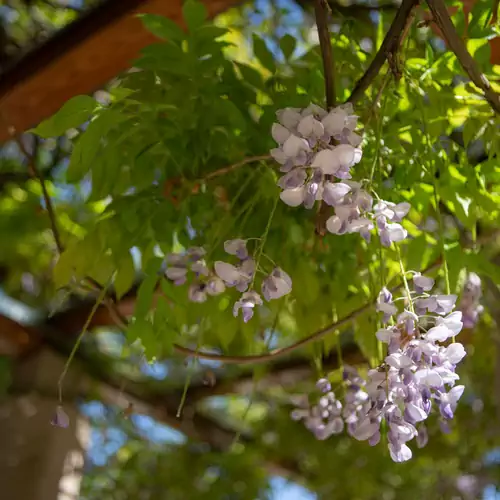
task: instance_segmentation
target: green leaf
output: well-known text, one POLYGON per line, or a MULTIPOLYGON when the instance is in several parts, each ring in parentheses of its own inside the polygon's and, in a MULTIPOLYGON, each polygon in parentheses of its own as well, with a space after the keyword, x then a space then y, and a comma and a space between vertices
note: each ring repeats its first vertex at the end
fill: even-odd
POLYGON ((132 286, 135 280, 136 273, 133 259, 129 251, 125 255, 120 258, 117 264, 117 271, 114 282, 115 294, 119 300, 132 286))
POLYGON ((465 121, 463 132, 463 140, 466 148, 472 140, 476 137, 481 127, 480 121, 475 118, 470 118, 465 121))
POLYGON ((253 48, 255 56, 259 60, 263 67, 267 69, 272 73, 276 72, 276 67, 274 57, 271 51, 268 49, 264 40, 255 34, 253 34, 253 48))
POLYGON ((467 267, 481 275, 487 276, 493 280, 495 284, 500 285, 500 267, 496 265, 489 261, 487 257, 483 253, 473 254, 471 253, 466 256, 467 267))
POLYGON ((139 339, 144 349, 144 353, 147 359, 151 359, 158 355, 158 344, 154 327, 152 323, 145 318, 137 317, 131 321, 127 330, 127 337, 130 343, 131 343, 139 339))
POLYGON ((59 111, 50 118, 40 123, 36 128, 31 130, 31 132, 43 138, 57 137, 63 135, 68 129, 77 127, 88 121, 91 116, 98 105, 97 101, 91 97, 86 95, 82 95, 74 97, 65 103, 59 110, 59 111))
POLYGON ((486 65, 489 63, 491 51, 488 39, 468 39, 467 42, 467 48, 470 53, 475 60, 481 65, 486 65))
POLYGON ((169 321, 172 315, 172 308, 165 298, 160 297, 156 305, 154 316, 154 326, 161 342, 163 356, 171 354, 173 350, 173 346, 176 336, 175 332, 169 325, 169 321))
MULTIPOLYGON (((77 141, 71 155, 70 161, 67 172, 67 178, 68 182, 77 182, 81 180, 92 167, 97 154, 100 148, 102 139, 109 131, 112 127, 118 124, 127 117, 112 109, 106 109, 94 120, 90 124, 77 141)), ((107 147, 113 147, 111 144, 107 147)))
POLYGON ((206 7, 202 3, 195 0, 186 0, 182 8, 183 17, 190 31, 193 32, 202 26, 208 17, 208 13, 206 7))
POLYGON ((229 32, 229 29, 213 25, 204 25, 196 31, 196 40, 214 40, 223 36, 229 32))
POLYGON ((244 81, 247 83, 260 90, 265 90, 264 82, 261 74, 254 68, 248 65, 241 63, 235 62, 235 63, 239 70, 244 81))
POLYGON ((160 38, 176 42, 182 41, 185 37, 184 31, 172 20, 156 14, 139 14, 139 16, 144 25, 151 33, 160 38))
POLYGON ((162 261, 161 259, 155 257, 150 259, 146 267, 145 277, 139 287, 135 308, 134 315, 137 318, 141 318, 146 317, 151 307, 155 288, 159 278, 157 273, 161 265, 162 261))
POLYGON ((292 35, 288 34, 285 34, 280 40, 279 44, 284 56, 287 60, 291 58, 295 50, 296 46, 296 40, 292 35))
POLYGON ((469 38, 482 38, 487 36, 491 34, 492 32, 491 26, 488 25, 488 21, 490 16, 490 6, 486 3, 481 1, 477 1, 474 5, 469 15, 470 19, 467 29, 467 33, 469 38))

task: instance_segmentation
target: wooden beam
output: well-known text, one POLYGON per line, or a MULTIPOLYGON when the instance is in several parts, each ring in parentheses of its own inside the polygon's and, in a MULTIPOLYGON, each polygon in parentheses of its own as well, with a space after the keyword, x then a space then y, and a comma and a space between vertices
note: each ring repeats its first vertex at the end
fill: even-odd
MULTIPOLYGON (((116 75, 130 67, 130 63, 138 56, 141 49, 158 40, 147 32, 136 15, 140 13, 160 14, 173 20, 182 26, 182 0, 109 0, 62 30, 47 42, 27 55, 0 77, 0 143, 8 139, 10 127, 19 132, 27 130, 53 114, 72 96, 91 93, 101 88, 116 75)), ((237 4, 241 0, 203 0, 211 18, 237 4)))

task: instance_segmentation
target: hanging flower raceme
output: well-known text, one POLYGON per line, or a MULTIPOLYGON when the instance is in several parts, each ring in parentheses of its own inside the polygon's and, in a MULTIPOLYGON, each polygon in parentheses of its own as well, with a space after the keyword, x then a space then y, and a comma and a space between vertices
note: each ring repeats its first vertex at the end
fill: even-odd
POLYGON ((484 309, 480 302, 482 294, 481 280, 477 274, 473 273, 469 273, 464 284, 463 291, 460 303, 459 308, 462 313, 463 317, 464 328, 474 328, 478 321, 480 315, 484 309))
MULTIPOLYGON (((238 316, 241 310, 244 322, 248 322, 253 316, 256 307, 263 305, 263 301, 259 293, 254 290, 255 281, 257 270, 262 271, 262 269, 257 269, 258 264, 249 254, 247 247, 247 240, 237 239, 225 241, 224 246, 226 253, 236 256, 239 261, 236 265, 221 261, 217 261, 214 266, 217 276, 224 282, 227 287, 234 287, 240 292, 242 292, 241 298, 234 304, 233 311, 234 316, 238 316)), ((267 301, 280 298, 290 293, 292 286, 292 281, 289 275, 277 266, 262 280, 261 289, 262 294, 267 301)))
POLYGON ((208 268, 204 259, 205 251, 202 247, 192 247, 181 253, 170 253, 166 257, 167 268, 165 272, 166 277, 171 280, 177 285, 182 285, 188 280, 188 276, 192 273, 193 277, 188 290, 188 296, 190 301, 200 303, 205 302, 209 296, 219 295, 225 291, 225 284, 217 275, 208 268))
POLYGON ((244 322, 248 322, 253 316, 256 307, 264 305, 260 295, 254 288, 257 270, 261 271, 265 276, 261 284, 261 291, 266 301, 278 299, 290 293, 292 286, 292 281, 289 275, 279 267, 275 267, 269 274, 258 268, 258 264, 250 255, 247 248, 247 240, 239 239, 225 241, 224 248, 227 254, 237 257, 238 261, 234 264, 222 261, 215 261, 213 271, 208 267, 204 259, 205 251, 198 247, 192 247, 182 253, 173 253, 166 256, 167 267, 165 275, 177 285, 183 285, 191 276, 188 292, 189 301, 200 303, 205 302, 209 296, 219 295, 232 286, 242 293, 241 298, 234 304, 233 313, 236 318, 241 312, 244 322))
POLYGON ((302 204, 307 208, 312 208, 317 200, 321 200, 325 186, 335 183, 326 180, 326 175, 339 179, 351 179, 350 169, 361 160, 362 153, 359 147, 362 138, 353 132, 357 124, 357 116, 353 115, 352 104, 342 105, 328 112, 313 103, 305 109, 293 108, 286 108, 277 112, 278 123, 273 124, 272 135, 279 146, 271 150, 271 154, 276 161, 281 164, 280 171, 286 174, 278 180, 278 184, 283 190, 280 196, 285 203, 291 206, 298 206, 302 204))
POLYGON ((293 410, 291 414, 291 418, 297 421, 302 420, 306 428, 312 432, 318 440, 324 440, 334 434, 340 434, 344 428, 344 421, 342 417, 342 403, 336 398, 335 394, 332 390, 330 382, 326 379, 319 379, 316 385, 317 389, 323 394, 314 405, 310 405, 307 396, 298 398, 298 407, 293 410))
POLYGON ((372 229, 376 228, 383 246, 389 246, 394 242, 403 241, 407 236, 407 232, 400 223, 410 209, 409 203, 404 202, 397 204, 382 200, 373 206, 373 198, 362 188, 360 183, 348 181, 325 187, 323 199, 326 203, 334 207, 335 214, 327 220, 326 225, 328 231, 334 234, 359 233, 366 241, 370 241, 372 229))
POLYGON ((353 106, 349 103, 337 107, 328 112, 313 103, 304 109, 296 108, 286 108, 277 112, 278 122, 272 126, 272 135, 279 146, 270 151, 274 159, 281 164, 280 170, 286 174, 277 181, 282 191, 280 197, 287 205, 295 207, 303 204, 306 208, 311 209, 317 201, 323 201, 334 208, 335 214, 326 221, 326 229, 333 234, 359 233, 366 241, 370 240, 372 230, 376 227, 383 246, 390 246, 392 242, 398 242, 406 238, 407 233, 400 223, 411 207, 407 202, 396 204, 382 200, 373 206, 373 197, 364 190, 359 182, 351 181, 351 169, 362 159, 361 137, 354 132, 358 117, 353 114, 353 106))
MULTIPOLYGON (((390 292, 384 288, 377 299, 377 310, 383 313, 385 327, 376 332, 378 340, 387 345, 387 355, 380 366, 368 371, 366 382, 353 368, 344 369, 345 393, 342 415, 349 434, 359 441, 368 441, 371 446, 376 445, 381 440, 381 426, 384 421, 390 455, 395 462, 408 461, 413 455, 408 443, 414 438, 418 447, 425 446, 428 440, 427 428, 424 423, 434 409, 439 413, 441 427, 445 433, 449 431, 449 421, 453 418, 458 402, 464 391, 464 385, 455 385, 459 378, 455 371, 457 364, 462 360, 466 353, 462 344, 454 342, 446 346, 439 343, 447 342, 459 334, 463 326, 461 311, 453 311, 457 297, 452 295, 428 295, 434 284, 434 279, 414 273, 415 301, 411 297, 407 310, 399 312, 390 292)), ((322 438, 327 421, 319 419, 314 408, 297 408, 291 417, 295 419, 303 419, 307 426, 322 438)), ((337 422, 335 429, 340 428, 337 422)))

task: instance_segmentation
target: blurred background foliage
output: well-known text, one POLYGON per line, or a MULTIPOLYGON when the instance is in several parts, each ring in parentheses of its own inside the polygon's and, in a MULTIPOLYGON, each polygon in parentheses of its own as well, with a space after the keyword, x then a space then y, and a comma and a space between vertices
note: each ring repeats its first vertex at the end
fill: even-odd
MULTIPOLYGON (((26 322, 55 321, 42 319, 85 302, 89 294, 74 285, 87 275, 104 285, 112 278, 117 298, 137 293, 133 324, 127 332, 105 325, 85 337, 78 359, 95 378, 121 388, 124 404, 112 406, 91 395, 80 406, 94 428, 80 497, 87 499, 262 499, 411 499, 494 498, 500 481, 500 442, 499 237, 500 182, 498 120, 479 91, 464 77, 456 58, 418 15, 401 50, 400 75, 387 64, 355 107, 363 130, 363 159, 356 169, 357 179, 369 179, 381 198, 397 202, 404 198, 413 206, 405 225, 411 237, 402 247, 406 269, 421 270, 440 255, 436 210, 444 214, 446 250, 453 291, 459 294, 467 271, 483 277, 485 312, 475 330, 462 333, 468 356, 458 371, 467 388, 450 434, 441 434, 437 421, 430 425, 430 443, 405 464, 393 464, 384 446, 369 447, 344 435, 320 442, 290 418, 291 395, 311 392, 316 377, 326 371, 334 380, 340 374, 329 365, 338 346, 348 354, 359 349, 366 366, 379 360, 375 334, 378 319, 372 310, 360 315, 349 327, 283 360, 252 367, 182 359, 173 353, 174 343, 235 355, 256 354, 292 343, 370 301, 379 292, 382 265, 391 284, 396 282, 399 269, 394 249, 386 249, 381 260, 377 242, 366 244, 357 235, 317 237, 314 231, 314 212, 278 204, 264 252, 293 277, 293 292, 288 299, 265 306, 248 325, 232 317, 233 291, 199 305, 187 301, 187 290, 162 279, 155 309, 150 313, 157 272, 164 254, 193 245, 204 245, 212 261, 224 257, 222 243, 226 238, 261 238, 278 192, 276 164, 266 159, 243 165, 223 175, 210 174, 254 156, 266 155, 273 146, 270 130, 277 108, 324 104, 324 77, 311 5, 305 1, 256 1, 228 11, 207 25, 196 13, 187 14, 188 34, 154 16, 143 16, 145 27, 163 39, 145 49, 133 68, 93 97, 72 99, 56 117, 41 124, 24 143, 26 158, 15 143, 4 144, 0 153, 0 271, 8 312, 26 322), (43 173, 54 204, 65 250, 59 259, 39 184, 28 172, 32 160, 43 173), (174 414, 188 386, 183 416, 198 415, 198 438, 172 430, 176 420, 162 422, 157 409, 174 414), (127 394, 144 401, 154 419, 132 406, 127 407, 127 394), (300 485, 288 490, 280 476, 300 485), (434 188, 442 201, 435 205, 434 188)), ((338 102, 346 100, 376 52, 393 17, 395 5, 363 4, 332 4, 331 26, 338 102)), ((2 68, 98 2, 18 1, 1 2, 2 68)), ((452 19, 484 73, 498 89, 500 66, 491 65, 488 41, 499 29, 487 23, 493 8, 492 1, 479 0, 466 20, 460 3, 452 19)), ((10 363, 5 360, 0 369, 7 390, 10 363)), ((52 340, 59 350, 68 351, 68 345, 52 340)))

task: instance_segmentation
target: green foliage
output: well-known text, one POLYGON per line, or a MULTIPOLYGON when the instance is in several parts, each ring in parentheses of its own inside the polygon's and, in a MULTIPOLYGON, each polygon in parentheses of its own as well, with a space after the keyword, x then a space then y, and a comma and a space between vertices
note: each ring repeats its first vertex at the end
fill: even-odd
POLYGON ((44 138, 55 137, 59 136, 65 133, 68 129, 78 127, 87 121, 92 115, 98 104, 92 97, 81 95, 83 96, 77 96, 67 101, 55 115, 39 124, 32 132, 37 135, 44 138))
MULTIPOLYGON (((5 184, 0 201, 1 262, 9 271, 4 288, 17 299, 29 296, 20 284, 24 273, 36 276, 41 295, 26 299, 39 306, 53 300, 55 290, 79 283, 87 276, 104 285, 111 279, 115 298, 137 295, 124 352, 139 350, 148 359, 173 359, 174 344, 237 355, 257 354, 267 348, 263 339, 274 329, 273 346, 289 346, 373 300, 382 286, 399 283, 399 267, 394 249, 380 250, 377 237, 367 245, 356 235, 318 237, 315 233, 315 212, 278 203, 265 244, 261 267, 270 272, 275 263, 291 274, 294 289, 290 296, 260 309, 247 325, 231 314, 239 294, 233 289, 200 305, 188 300, 187 285, 176 286, 162 275, 161 264, 166 254, 197 245, 206 247, 208 263, 227 258, 222 243, 229 238, 250 238, 249 251, 255 252, 268 224, 270 212, 279 193, 276 182, 280 174, 275 163, 267 159, 239 164, 246 158, 266 155, 275 145, 269 133, 278 109, 324 103, 324 81, 320 49, 310 44, 305 26, 277 38, 274 32, 254 28, 246 39, 238 31, 209 23, 204 5, 190 0, 182 4, 186 31, 171 21, 152 14, 140 15, 144 26, 160 39, 143 50, 134 65, 136 71, 123 74, 105 106, 84 95, 70 100, 56 115, 33 130, 42 138, 60 135, 77 126, 68 167, 47 176, 65 249, 56 260, 47 211, 35 215, 42 194, 38 183, 5 184), (239 49, 253 47, 248 57, 239 49)), ((413 28, 402 50, 402 78, 396 82, 386 66, 355 107, 363 130, 363 158, 354 175, 387 201, 408 201, 413 208, 404 223, 410 237, 401 247, 405 269, 421 271, 440 258, 443 238, 452 292, 460 293, 465 271, 475 272, 499 285, 498 240, 491 236, 497 231, 500 212, 499 122, 477 89, 469 83, 456 83, 461 68, 453 53, 434 50, 423 32, 413 28), (443 232, 437 227, 438 210, 443 216, 443 232), (481 146, 483 155, 474 157, 474 148, 481 146), (385 81, 378 106, 373 103, 385 81)), ((265 409, 240 425, 255 436, 252 446, 242 439, 245 453, 203 454, 188 446, 158 450, 131 441, 111 469, 93 471, 95 493, 87 483, 85 498, 138 498, 143 490, 146 498, 266 498, 264 460, 294 465, 321 498, 436 498, 436 484, 445 476, 443 498, 454 498, 456 478, 470 471, 497 442, 473 426, 489 425, 493 407, 487 378, 492 379, 491 343, 493 310, 489 310, 472 342, 470 365, 463 369, 465 379, 473 384, 455 430, 451 436, 433 439, 428 449, 417 451, 411 465, 393 466, 381 447, 371 448, 343 437, 323 443, 313 441, 311 434, 289 419, 289 393, 311 391, 313 369, 301 380, 292 372, 290 387, 267 386, 257 395, 265 409), (471 402, 481 397, 485 402, 484 414, 476 415, 471 402), (344 481, 356 473, 363 481, 344 481), (234 485, 242 481, 242 491, 234 494, 234 485), (209 466, 220 468, 215 480, 209 466)), ((379 45, 389 19, 384 13, 379 27, 345 18, 332 39, 337 71, 337 101, 345 100, 374 55, 359 45, 364 37, 379 45)), ((323 342, 294 354, 312 357, 320 372, 319 354, 332 355, 340 341, 347 351, 354 344, 372 364, 381 356, 374 336, 380 317, 371 310, 357 316, 348 326, 325 336, 323 342)), ((498 68, 490 66, 486 2, 478 2, 469 17, 467 46, 490 81, 498 80, 498 68)), ((232 421, 241 422, 241 404, 225 402, 232 421)), ((21 164, 1 159, 0 172, 23 172, 21 164)), ((48 141, 43 141, 38 160, 55 154, 48 141)), ((445 290, 442 267, 431 272, 440 290, 445 290)), ((465 16, 461 9, 453 16, 459 30, 465 30, 465 16)), ((222 375, 242 374, 242 370, 225 368, 222 375)))
POLYGON ((139 16, 147 29, 157 37, 174 42, 181 42, 185 37, 183 30, 173 21, 165 17, 153 14, 140 14, 139 16))

